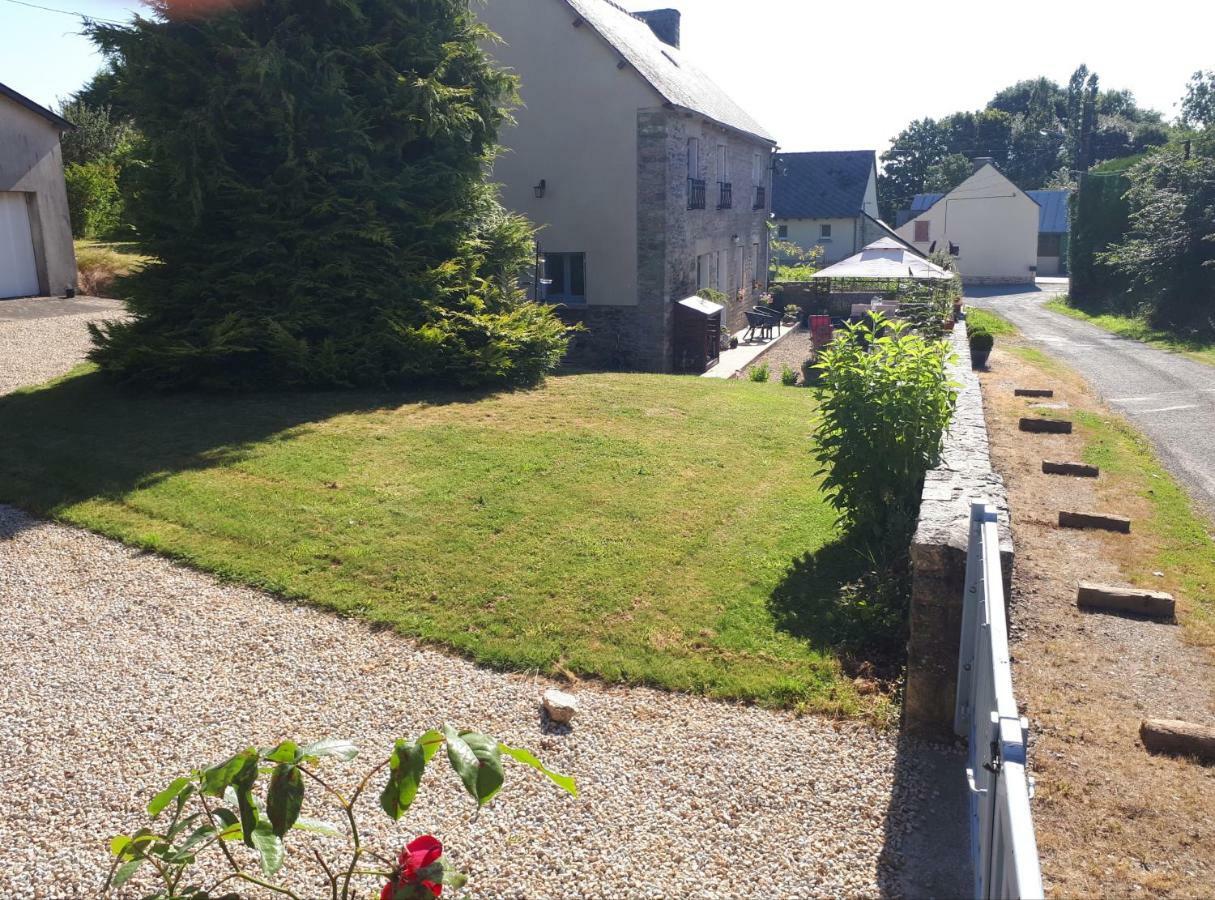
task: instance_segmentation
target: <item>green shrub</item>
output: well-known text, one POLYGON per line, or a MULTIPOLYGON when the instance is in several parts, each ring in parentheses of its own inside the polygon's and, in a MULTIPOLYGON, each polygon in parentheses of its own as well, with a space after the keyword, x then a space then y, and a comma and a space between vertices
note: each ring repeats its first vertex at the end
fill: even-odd
POLYGON ((872 326, 863 323, 845 328, 842 335, 820 354, 818 391, 821 417, 816 428, 816 458, 822 465, 824 486, 850 538, 868 546, 895 549, 909 540, 916 519, 924 474, 938 463, 944 429, 952 416, 956 395, 945 366, 949 352, 943 341, 927 339, 909 330, 907 325, 875 313, 872 326))
POLYGON ((111 236, 122 223, 123 204, 118 182, 119 166, 112 161, 100 160, 86 163, 74 163, 65 167, 64 173, 73 237, 80 239, 93 239, 111 236))
POLYGON ((969 334, 969 343, 972 351, 984 352, 988 352, 994 347, 994 337, 991 332, 982 326, 978 326, 970 329, 969 334))
POLYGON ((219 14, 171 22, 165 4, 127 26, 89 21, 85 30, 115 66, 114 104, 132 114, 143 140, 126 201, 129 220, 154 260, 122 285, 132 319, 94 328, 94 361, 124 382, 163 388, 238 390, 451 383, 467 386, 529 383, 557 364, 569 337, 552 308, 528 303, 518 279, 535 264, 533 229, 524 219, 505 213, 485 172, 497 149, 497 132, 517 98, 517 78, 494 64, 482 48, 491 39, 465 0, 317 5, 267 0, 254 4, 227 4, 219 14))
POLYGON ((767 383, 770 379, 770 368, 766 362, 752 368, 749 373, 749 377, 750 381, 760 383, 767 383))
POLYGON ((788 365, 784 365, 782 369, 781 380, 782 385, 787 386, 796 386, 798 382, 798 372, 788 365))

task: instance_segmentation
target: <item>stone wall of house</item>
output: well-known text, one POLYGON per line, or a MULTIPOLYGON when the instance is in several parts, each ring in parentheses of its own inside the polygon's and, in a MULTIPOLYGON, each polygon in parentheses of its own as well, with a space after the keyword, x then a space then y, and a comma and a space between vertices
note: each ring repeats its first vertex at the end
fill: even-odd
POLYGON ((670 336, 672 304, 695 294, 702 286, 714 287, 727 295, 725 325, 731 332, 746 328, 744 312, 756 303, 766 286, 768 263, 767 217, 770 211, 771 147, 762 141, 739 134, 692 114, 674 109, 649 109, 638 113, 638 243, 639 299, 643 328, 661 326, 666 340, 661 371, 669 371, 671 363, 670 336), (694 137, 700 144, 699 176, 706 182, 706 201, 704 210, 688 210, 688 141, 694 137), (718 209, 720 197, 717 146, 726 147, 729 180, 733 187, 733 203, 730 209, 718 209), (755 210, 756 186, 764 188, 765 207, 755 210), (755 184, 754 169, 756 152, 760 155, 760 185, 755 184), (662 298, 660 311, 654 298, 662 298), (720 278, 716 273, 720 253, 720 278))
POLYGON ((910 549, 913 575, 907 674, 904 707, 904 726, 910 734, 952 741, 963 598, 971 502, 990 502, 997 507, 1006 596, 1010 596, 1013 553, 1007 495, 1002 477, 993 471, 979 380, 972 370, 965 322, 959 322, 954 331, 953 346, 957 359, 951 366, 952 378, 961 385, 954 419, 947 434, 939 467, 927 473, 917 529, 910 549))
POLYGON ((657 370, 657 355, 646 358, 645 348, 655 352, 659 349, 649 338, 652 325, 643 325, 640 308, 628 306, 587 306, 583 307, 559 307, 558 314, 566 324, 582 326, 574 335, 563 363, 569 367, 614 371, 657 370))

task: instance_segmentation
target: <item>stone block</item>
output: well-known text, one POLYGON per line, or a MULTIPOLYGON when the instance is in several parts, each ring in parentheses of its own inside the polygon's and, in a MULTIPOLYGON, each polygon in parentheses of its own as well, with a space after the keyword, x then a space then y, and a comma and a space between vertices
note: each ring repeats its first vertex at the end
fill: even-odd
POLYGON ((1046 474, 1052 474, 1076 477, 1093 478, 1099 477, 1100 473, 1099 467, 1080 463, 1049 461, 1042 461, 1042 472, 1046 474))
POLYGON ((1021 418, 1019 424, 1019 431, 1033 433, 1066 434, 1071 434, 1073 429, 1072 421, 1037 418, 1021 418))
POLYGON ((1077 596, 1077 603, 1080 608, 1129 613, 1172 620, 1175 616, 1175 601, 1172 595, 1163 592, 1105 585, 1091 582, 1079 582, 1077 596))
POLYGON ((1120 533, 1127 534, 1131 533, 1131 520, 1120 516, 1089 512, 1078 512, 1060 511, 1058 520, 1059 526, 1064 528, 1105 530, 1120 533))

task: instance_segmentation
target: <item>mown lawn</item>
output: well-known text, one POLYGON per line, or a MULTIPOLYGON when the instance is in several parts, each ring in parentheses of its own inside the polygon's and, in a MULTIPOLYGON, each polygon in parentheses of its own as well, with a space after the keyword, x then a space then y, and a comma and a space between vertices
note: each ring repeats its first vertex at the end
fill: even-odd
POLYGON ((873 709, 842 675, 836 649, 847 630, 847 612, 837 608, 838 584, 852 575, 852 561, 837 548, 833 513, 820 494, 808 443, 815 409, 811 392, 774 385, 638 375, 597 374, 554 377, 540 389, 495 395, 342 393, 245 397, 155 396, 125 392, 86 368, 52 384, 0 399, 0 500, 74 523, 234 579, 384 625, 502 668, 570 672, 847 715, 873 709))
POLYGON ((1180 353, 1210 365, 1215 365, 1215 341, 1191 338, 1154 328, 1143 319, 1111 314, 1094 314, 1069 305, 1064 298, 1046 303, 1047 308, 1072 318, 1085 321, 1111 333, 1150 344, 1169 351, 1180 353))

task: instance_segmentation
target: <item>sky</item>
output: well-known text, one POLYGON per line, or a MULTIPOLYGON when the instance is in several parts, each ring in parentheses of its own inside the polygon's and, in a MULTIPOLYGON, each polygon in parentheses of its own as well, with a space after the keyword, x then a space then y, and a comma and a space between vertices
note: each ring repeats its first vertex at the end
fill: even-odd
MULTIPOLYGON (((1045 75, 1063 84, 1082 61, 1100 75, 1103 88, 1131 89, 1142 106, 1154 107, 1172 119, 1189 77, 1198 69, 1215 69, 1215 4, 1207 0, 1154 0, 1149 4, 1124 0, 1041 0, 980 4, 972 0, 940 0, 918 6, 899 0, 667 0, 683 13, 682 49, 776 137, 784 150, 886 149, 895 135, 912 120, 981 108, 999 90, 1019 80, 1045 75)), ((102 63, 74 18, 0 0, 0 81, 48 106, 84 84, 102 63)), ((111 19, 125 19, 139 4, 130 0, 27 0, 31 3, 111 19)), ((635 10, 660 5, 624 0, 622 5, 635 10)))

